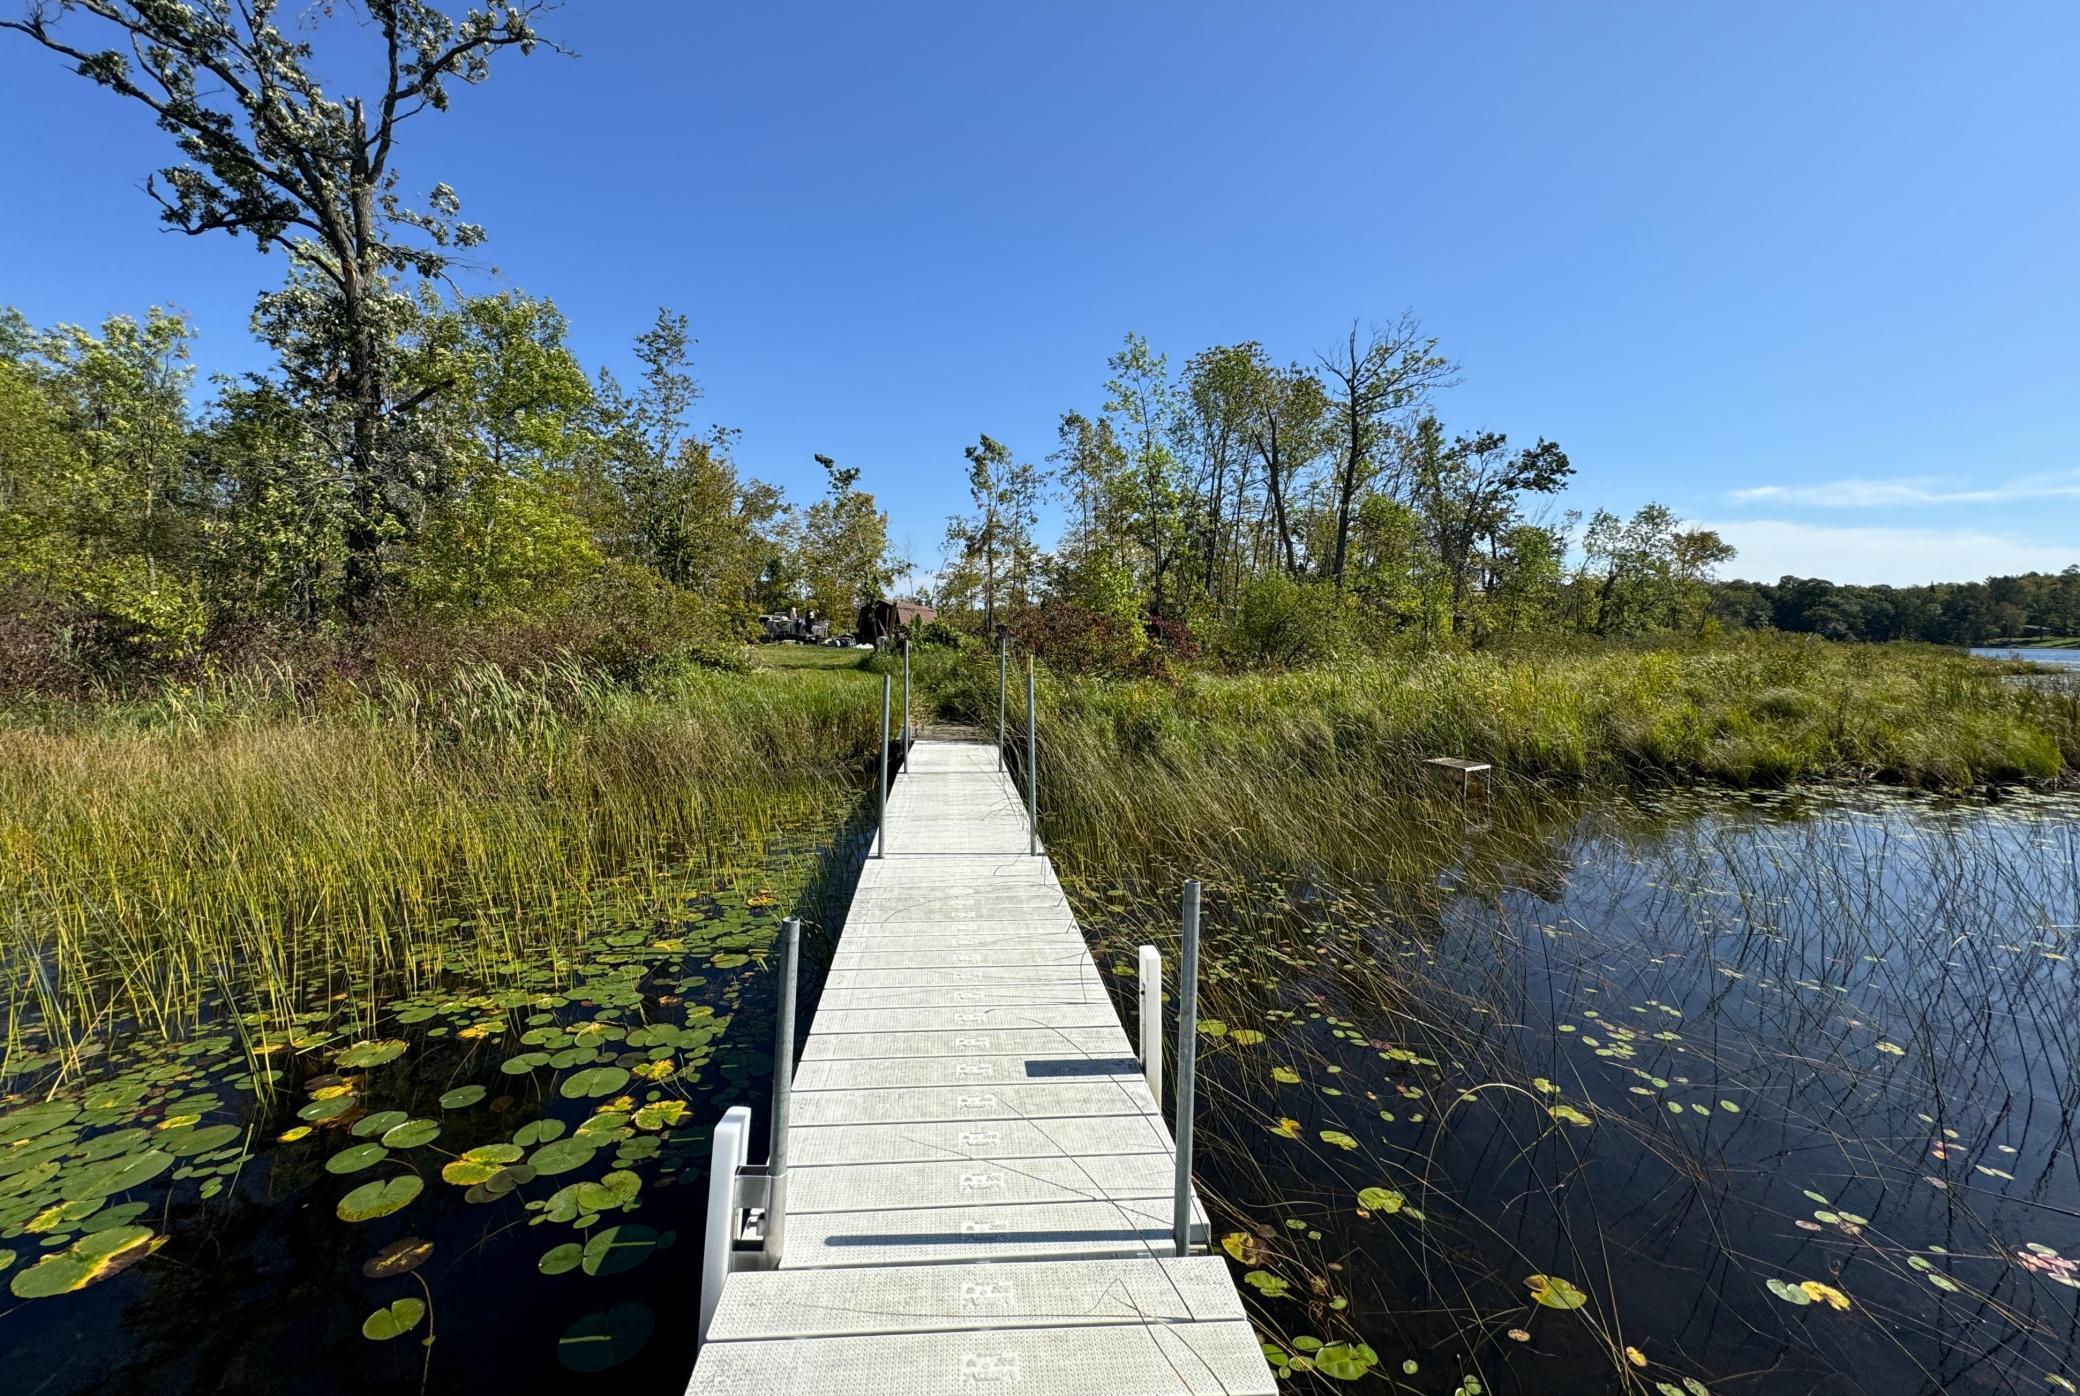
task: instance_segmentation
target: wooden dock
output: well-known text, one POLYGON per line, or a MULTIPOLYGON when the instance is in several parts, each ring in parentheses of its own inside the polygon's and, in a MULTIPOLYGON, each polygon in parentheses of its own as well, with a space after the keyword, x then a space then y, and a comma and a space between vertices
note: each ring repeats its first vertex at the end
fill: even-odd
POLYGON ((1223 1260, 1206 1252, 1206 1219, 1192 1198, 1191 1255, 1175 1254, 1172 1140, 1047 857, 1029 855, 1029 828, 1021 796, 987 742, 924 740, 914 746, 887 803, 887 855, 867 860, 793 1083, 786 1210, 776 1267, 729 1273, 688 1391, 694 1396, 754 1392, 782 1396, 1021 1392, 1068 1396, 1257 1396, 1277 1389, 1223 1260))

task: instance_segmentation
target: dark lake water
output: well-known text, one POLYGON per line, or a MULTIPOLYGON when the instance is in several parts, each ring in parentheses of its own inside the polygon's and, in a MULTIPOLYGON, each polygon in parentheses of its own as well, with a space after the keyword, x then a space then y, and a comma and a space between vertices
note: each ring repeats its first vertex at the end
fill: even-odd
MULTIPOLYGON (((1424 807, 1420 825, 1382 831, 1403 854, 1377 884, 1331 887, 1276 874, 1208 882, 1198 1140, 1201 1184, 1261 1335, 1296 1389, 1455 1393, 2057 1392, 2080 1380, 2080 1169, 2074 1133, 2080 1018, 2072 961, 2080 920, 2080 799, 2036 796, 1979 804, 1825 793, 1424 807)), ((692 1364, 710 1125, 729 1104, 768 1113, 772 1000, 762 959, 782 915, 838 925, 863 848, 857 817, 841 812, 696 874, 673 907, 598 925, 583 949, 517 957, 506 980, 382 995, 381 1017, 359 1026, 314 1009, 300 1041, 246 1042, 234 1021, 169 1047, 117 1041, 105 1071, 53 1091, 15 1080, 0 1125, 0 1392, 678 1392, 692 1364)), ((1130 1025, 1133 945, 1154 939, 1174 964, 1175 887, 1107 881, 1071 887, 1130 1025)))
MULTIPOLYGON (((1443 851, 1429 877, 1340 890, 1280 880, 1208 889, 1199 1172, 1269 1353, 1306 1386, 1441 1393, 2046 1392, 2080 1380, 2080 1166, 2074 1148, 2080 1015, 2071 959, 2080 928, 2080 801, 2039 796, 1971 807, 1873 795, 1687 796, 1569 811, 1448 811, 1426 836, 1443 851)), ((1125 971, 1136 941, 1170 936, 1172 897, 1094 886, 1082 894, 1106 959, 1125 971)))
POLYGON ((0 1086, 0 1393, 26 1393, 679 1392, 692 1368, 711 1125, 730 1104, 752 1103, 762 1130, 770 1097, 773 1002, 764 960, 783 916, 802 915, 808 941, 841 923, 865 840, 849 794, 762 843, 691 859, 669 905, 592 908, 581 944, 565 932, 518 952, 496 983, 450 981, 408 993, 364 982, 355 1003, 318 1005, 285 1040, 252 1042, 238 1018, 176 1042, 115 1036, 102 1068, 56 1086, 34 1058, 0 1086))

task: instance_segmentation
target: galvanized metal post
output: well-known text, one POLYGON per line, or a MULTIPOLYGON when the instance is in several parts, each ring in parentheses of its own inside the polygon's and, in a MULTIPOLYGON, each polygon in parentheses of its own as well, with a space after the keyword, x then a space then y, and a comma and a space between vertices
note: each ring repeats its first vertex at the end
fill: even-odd
POLYGON ((999 695, 999 740, 997 746, 997 767, 1001 772, 1005 763, 1006 725, 1006 703, 1008 679, 1008 638, 1000 632, 998 637, 999 643, 1000 690, 999 695))
POLYGON ((778 945, 779 957, 777 987, 772 1119, 768 1161, 768 1199, 763 1248, 769 1265, 778 1269, 784 1249, 786 1220, 788 1135, 791 1112, 791 1082, 794 1064, 795 1012, 798 975, 800 920, 789 917, 781 923, 778 945))
POLYGON ((911 730, 910 644, 910 640, 906 635, 903 645, 903 695, 902 748, 906 765, 912 739, 911 730))
POLYGON ((731 1266, 737 1223, 737 1187, 739 1174, 747 1160, 751 1112, 747 1106, 731 1106, 716 1125, 713 1136, 698 1329, 698 1339, 705 1342, 731 1266))
POLYGON ((1189 1255, 1196 1050, 1196 1013, 1199 943, 1200 883, 1194 879, 1184 884, 1179 1009, 1177 1036, 1177 1092, 1174 1135, 1176 1167, 1173 1218, 1173 1237, 1177 1256, 1189 1255))
POLYGON ((888 745, 891 692, 891 676, 884 674, 880 732, 880 768, 876 857, 886 857, 887 796, 889 779, 888 766, 888 745))
POLYGON ((1028 666, 1027 719, 1027 775, 1029 816, 1029 855, 1037 856, 1040 852, 1037 825, 1037 718, 1035 661, 1029 654, 1028 666))
POLYGON ((1139 992, 1139 1013, 1138 1026, 1141 1060, 1147 1085, 1160 1116, 1162 1102, 1161 1013, 1162 991, 1160 955, 1153 945, 1143 945, 1138 948, 1139 992))

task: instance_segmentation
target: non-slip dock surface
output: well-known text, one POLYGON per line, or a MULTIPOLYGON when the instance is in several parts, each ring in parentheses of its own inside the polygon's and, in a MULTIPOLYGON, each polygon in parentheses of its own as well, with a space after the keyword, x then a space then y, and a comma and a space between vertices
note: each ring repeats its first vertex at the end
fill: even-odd
MULTIPOLYGON (((783 1396, 1014 1392, 1094 1396, 1256 1395, 1276 1388, 1222 1259, 1174 1256, 1172 1142, 1047 857, 1031 855, 1023 800, 988 744, 927 739, 916 744, 887 804, 887 855, 867 862, 794 1079, 785 1247, 778 1270, 730 1275, 689 1393, 758 1392, 783 1396)), ((1203 1249, 1207 1224, 1194 1199, 1193 1246, 1203 1249)))

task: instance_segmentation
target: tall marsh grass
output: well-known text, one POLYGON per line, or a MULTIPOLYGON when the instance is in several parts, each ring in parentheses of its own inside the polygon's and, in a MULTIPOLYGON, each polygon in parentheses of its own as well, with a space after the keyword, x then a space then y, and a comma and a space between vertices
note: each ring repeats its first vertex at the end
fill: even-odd
POLYGON ((687 673, 646 694, 610 686, 574 666, 551 666, 521 679, 485 667, 418 684, 396 680, 310 692, 288 671, 255 672, 122 705, 53 709, 0 721, 0 974, 5 974, 9 1053, 73 1052, 117 1027, 174 1035, 208 1011, 258 1012, 277 1022, 380 978, 422 987, 453 971, 481 971, 584 938, 588 909, 606 897, 653 898, 684 887, 688 871, 846 799, 873 751, 877 696, 856 673, 687 673))
MULTIPOLYGON (((1248 850, 1267 867, 1355 866, 1390 824, 1381 806, 1424 791, 1425 758, 1449 754, 1494 763, 1491 785, 1533 795, 1543 790, 1708 782, 1768 788, 1817 779, 1867 780, 1936 790, 2015 781, 2058 782, 2080 773, 2080 696, 2015 683, 2002 667, 1934 647, 1841 645, 1796 638, 1756 636, 1686 648, 1610 647, 1394 654, 1316 669, 1234 676, 1196 671, 1167 682, 1064 678, 1042 672, 1039 732, 1043 822, 1057 850, 1109 863, 1113 852, 1200 852, 1212 840, 1248 850)), ((994 657, 969 653, 960 664, 935 655, 916 671, 944 714, 993 728, 998 693, 994 657)), ((1012 725, 1021 723, 1023 683, 1012 683, 1012 725)), ((1458 796, 1457 784, 1440 781, 1431 791, 1458 796)))

